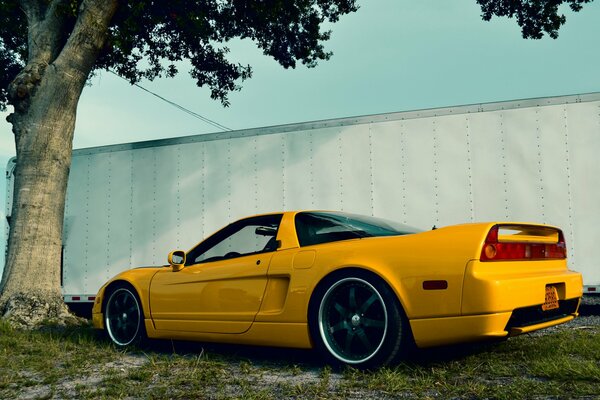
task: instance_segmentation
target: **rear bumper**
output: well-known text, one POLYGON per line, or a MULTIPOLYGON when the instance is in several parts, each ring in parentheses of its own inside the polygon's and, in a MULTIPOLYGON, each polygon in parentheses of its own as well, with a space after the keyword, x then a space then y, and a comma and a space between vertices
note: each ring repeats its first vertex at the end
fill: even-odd
POLYGON ((463 286, 463 293, 461 305, 461 315, 475 315, 507 312, 511 312, 516 309, 544 304, 546 286, 551 285, 556 287, 559 300, 579 298, 583 296, 583 281, 580 273, 566 269, 566 260, 560 260, 513 262, 480 262, 472 259, 467 265, 463 286))
POLYGON ((511 312, 483 315, 432 318, 410 320, 411 329, 416 345, 420 348, 491 339, 500 339, 508 336, 508 332, 504 330, 507 323, 510 318, 511 312))
POLYGON ((568 322, 577 316, 580 300, 583 294, 582 274, 566 269, 566 260, 559 260, 495 262, 482 262, 474 259, 467 264, 463 285, 460 315, 447 317, 415 319, 410 322, 417 347, 423 347, 489 339, 505 338, 568 322), (558 296, 559 308, 544 311, 542 307, 546 300, 546 286, 553 286, 558 296))
POLYGON ((417 347, 421 348, 467 342, 500 339, 518 335, 561 324, 573 320, 577 315, 577 309, 580 301, 579 297, 562 301, 559 309, 541 318, 537 315, 537 308, 541 310, 541 306, 527 307, 508 312, 490 314, 411 320, 410 324, 417 347), (527 319, 528 315, 534 315, 535 318, 527 319))

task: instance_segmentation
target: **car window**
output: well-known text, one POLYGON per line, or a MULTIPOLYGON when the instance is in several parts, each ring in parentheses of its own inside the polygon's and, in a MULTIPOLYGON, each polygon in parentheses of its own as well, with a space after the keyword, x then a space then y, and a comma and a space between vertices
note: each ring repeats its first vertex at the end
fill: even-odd
POLYGON ((208 262, 238 257, 245 255, 274 251, 277 249, 276 237, 282 215, 278 214, 245 219, 229 225, 202 242, 188 253, 187 258, 186 265, 208 262))
POLYGON ((374 217, 334 212, 303 212, 297 214, 295 218, 295 222, 297 234, 300 246, 305 246, 350 239, 379 236, 389 236, 404 235, 419 232, 420 230, 403 224, 374 217))

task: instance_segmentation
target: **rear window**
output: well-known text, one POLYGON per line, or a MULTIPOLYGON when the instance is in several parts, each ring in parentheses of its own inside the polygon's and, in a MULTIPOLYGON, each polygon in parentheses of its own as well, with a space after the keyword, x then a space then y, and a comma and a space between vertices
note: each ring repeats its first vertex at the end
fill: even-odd
POLYGON ((403 224, 375 217, 352 214, 332 212, 303 212, 297 214, 295 218, 295 222, 297 234, 300 246, 306 246, 344 240, 371 237, 404 235, 420 232, 420 230, 403 224))

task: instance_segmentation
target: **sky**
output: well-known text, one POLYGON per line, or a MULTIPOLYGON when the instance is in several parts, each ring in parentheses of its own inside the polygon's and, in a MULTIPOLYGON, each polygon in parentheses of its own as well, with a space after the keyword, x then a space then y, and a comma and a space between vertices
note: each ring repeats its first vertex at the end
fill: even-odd
MULTIPOLYGON (((192 111, 232 129, 242 129, 317 120, 488 102, 595 92, 600 91, 600 54, 597 43, 600 36, 600 1, 585 5, 579 14, 563 8, 567 19, 558 39, 523 40, 516 21, 496 18, 489 22, 482 21, 480 8, 474 0, 370 0, 359 0, 361 9, 330 26, 332 36, 325 46, 334 56, 311 70, 302 66, 286 70, 246 41, 234 41, 228 44, 231 50, 230 59, 253 67, 253 78, 242 83, 242 90, 229 95, 230 107, 225 108, 217 101, 210 100, 208 89, 198 88, 183 63, 176 78, 140 82, 142 86, 192 111)), ((107 72, 98 72, 83 93, 79 104, 73 148, 78 148, 216 132, 216 128, 179 110, 146 92, 107 72)), ((5 113, 0 113, 0 164, 5 165, 14 154, 14 138, 5 113)), ((5 195, 1 195, 0 215, 4 221, 5 195)), ((0 180, 0 192, 5 194, 5 180, 0 180)))

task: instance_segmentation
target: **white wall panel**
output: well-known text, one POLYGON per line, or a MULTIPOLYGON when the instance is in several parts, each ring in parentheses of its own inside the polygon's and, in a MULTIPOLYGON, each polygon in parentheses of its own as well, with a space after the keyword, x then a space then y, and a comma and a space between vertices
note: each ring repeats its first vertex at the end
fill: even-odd
MULTIPOLYGON (((339 141, 340 161, 338 169, 338 176, 340 176, 340 199, 337 206, 340 210, 353 213, 371 215, 373 210, 373 192, 372 183, 373 179, 372 163, 371 133, 369 126, 360 125, 343 127, 339 136, 339 141)), ((334 209, 336 205, 332 205, 329 209, 334 209)))
POLYGON ((89 157, 83 158, 74 157, 72 162, 67 191, 67 197, 65 211, 65 219, 63 227, 63 244, 64 248, 63 275, 63 285, 65 293, 74 293, 79 294, 84 293, 87 273, 89 269, 89 264, 92 260, 89 256, 88 238, 90 228, 88 207, 89 203, 89 157))
POLYGON ((549 223, 562 227, 568 240, 571 266, 583 272, 586 285, 600 285, 599 269, 594 261, 600 199, 597 182, 600 171, 600 99, 581 97, 584 103, 569 103, 573 99, 513 102, 364 117, 167 140, 162 143, 111 146, 74 152, 67 196, 64 232, 65 257, 64 266, 65 294, 94 294, 102 283, 117 272, 133 266, 165 264, 167 253, 176 248, 188 249, 224 225, 250 214, 299 209, 336 209, 385 217, 423 228, 473 221, 520 220, 549 223))
POLYGON ((205 143, 205 158, 206 172, 204 177, 205 187, 203 223, 207 231, 213 231, 229 223, 235 210, 232 210, 232 200, 231 196, 232 186, 231 178, 232 172, 232 149, 233 145, 231 139, 226 139, 221 141, 210 141, 205 143))
POLYGON ((176 155, 179 165, 178 172, 179 198, 180 212, 178 216, 178 225, 177 246, 179 249, 188 250, 207 236, 212 232, 207 230, 204 223, 206 186, 205 185, 206 166, 205 153, 206 143, 201 142, 199 143, 191 143, 185 146, 176 146, 176 155))
POLYGON ((504 155, 506 162, 506 191, 508 211, 507 216, 509 220, 520 221, 539 221, 543 214, 542 183, 540 138, 537 109, 508 110, 503 115, 503 126, 505 150, 504 155))
POLYGON ((437 211, 435 224, 441 226, 469 222, 473 220, 474 215, 471 179, 471 141, 470 134, 467 129, 468 121, 465 115, 438 117, 435 122, 434 145, 433 155, 435 160, 434 169, 435 176, 434 187, 434 200, 437 211))
MULTIPOLYGON (((229 168, 230 174, 226 179, 229 181, 229 216, 227 222, 257 213, 258 209, 258 188, 257 184, 259 179, 257 165, 257 143, 254 137, 245 137, 228 141, 231 149, 230 164, 229 168)), ((206 190, 212 190, 208 186, 206 190)), ((215 165, 219 165, 218 161, 215 165)))
POLYGON ((406 160, 407 156, 404 144, 406 133, 404 129, 404 121, 395 121, 369 125, 372 140, 371 147, 372 156, 373 196, 373 215, 387 218, 416 226, 417 220, 407 215, 406 204, 406 199, 409 194, 406 185, 406 160))
MULTIPOLYGON (((96 261, 94 268, 105 281, 111 277, 107 270, 108 265, 110 270, 130 268, 133 245, 132 231, 133 226, 132 181, 132 152, 115 152, 106 155, 107 162, 106 169, 106 179, 101 186, 92 182, 92 191, 97 192, 104 192, 105 206, 105 211, 95 210, 93 215, 106 216, 108 225, 105 238, 107 244, 105 248, 105 258, 92 256, 90 262, 96 261)), ((97 171, 102 166, 94 164, 91 169, 97 171)))
MULTIPOLYGON (((84 287, 88 287, 88 280, 92 280, 97 277, 98 271, 106 271, 106 266, 108 262, 108 255, 110 251, 109 244, 109 236, 114 229, 111 227, 110 210, 111 203, 110 194, 110 174, 108 173, 111 169, 111 157, 101 154, 90 156, 88 163, 88 168, 89 174, 87 178, 87 207, 85 215, 86 224, 88 228, 86 231, 86 246, 83 250, 88 253, 84 255, 86 261, 86 265, 84 277, 84 287), (98 171, 104 171, 100 174, 96 173, 98 171)), ((101 276, 100 279, 108 279, 109 277, 101 276)))
POLYGON ((265 213, 281 211, 283 207, 284 164, 284 150, 285 143, 283 135, 266 135, 263 137, 253 137, 254 146, 256 150, 254 163, 255 175, 255 181, 256 203, 254 213, 265 213))
MULTIPOLYGON (((132 234, 133 245, 132 252, 132 265, 151 265, 153 260, 157 260, 159 254, 156 248, 156 242, 158 238, 158 233, 156 216, 159 211, 156 201, 156 193, 159 189, 159 183, 156 176, 158 166, 156 156, 157 148, 147 148, 134 151, 132 163, 132 201, 133 205, 132 210, 133 223, 132 234)), ((159 190, 165 190, 162 186, 159 190)))
POLYGON ((540 154, 538 159, 541 172, 541 196, 542 212, 537 220, 545 223, 562 227, 566 234, 568 234, 571 215, 570 210, 570 194, 571 190, 569 179, 570 163, 567 145, 566 126, 566 110, 564 105, 539 108, 537 112, 538 118, 540 154))
POLYGON ((435 176, 433 118, 406 120, 404 126, 404 151, 404 180, 407 191, 405 201, 405 212, 408 218, 419 222, 419 227, 430 228, 434 225, 439 214, 439 194, 436 189, 435 176))
POLYGON ((181 194, 182 196, 180 177, 182 173, 183 164, 178 156, 178 146, 164 146, 155 149, 153 153, 154 164, 154 202, 152 218, 154 223, 155 241, 153 245, 152 258, 149 264, 158 265, 167 265, 167 256, 170 251, 181 247, 182 235, 177 228, 181 222, 182 213, 181 194))
POLYGON ((283 150, 284 156, 284 172, 283 205, 284 209, 289 210, 307 208, 311 209, 315 207, 314 194, 314 160, 313 131, 301 131, 285 135, 283 150))
POLYGON ((598 181, 600 174, 600 115, 600 101, 595 103, 567 105, 567 132, 569 144, 569 158, 571 165, 571 184, 573 219, 573 234, 574 248, 569 256, 573 266, 580 271, 584 271, 584 283, 591 285, 600 285, 600 267, 597 263, 597 241, 599 230, 600 212, 599 214, 600 196, 598 181))
POLYGON ((473 201, 476 221, 486 221, 505 220, 509 218, 507 190, 507 168, 504 120, 504 110, 493 113, 485 113, 469 114, 469 129, 471 141, 473 201))
MULTIPOLYGON (((303 203, 296 203, 293 209, 301 209, 310 208, 322 210, 326 210, 339 209, 343 202, 343 184, 342 177, 344 156, 342 146, 344 138, 339 128, 326 128, 328 129, 316 130, 310 133, 310 148, 312 152, 311 161, 307 175, 311 197, 311 202, 310 207, 306 207, 303 203)), ((302 178, 300 178, 299 184, 301 184, 302 178)))

